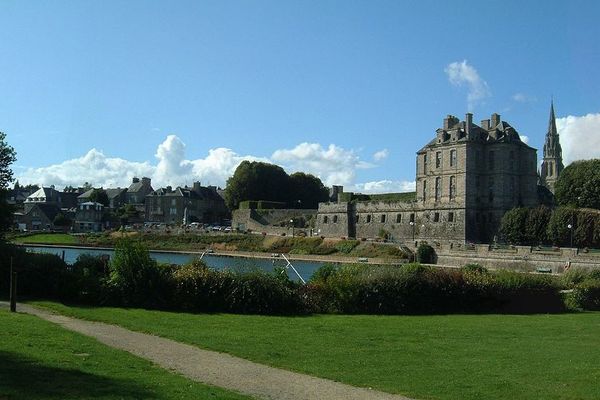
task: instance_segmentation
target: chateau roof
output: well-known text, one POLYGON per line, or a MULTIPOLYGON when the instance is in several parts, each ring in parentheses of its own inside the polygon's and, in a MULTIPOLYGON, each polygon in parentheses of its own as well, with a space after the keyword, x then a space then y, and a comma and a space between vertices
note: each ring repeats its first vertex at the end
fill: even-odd
POLYGON ((456 117, 449 115, 444 120, 444 127, 436 129, 436 137, 417 152, 420 153, 431 147, 442 145, 459 143, 473 141, 477 141, 491 143, 502 143, 515 142, 527 146, 520 138, 519 134, 508 122, 500 120, 500 115, 496 114, 492 115, 491 119, 483 120, 481 126, 472 122, 472 114, 468 113, 464 121, 459 121, 456 117))

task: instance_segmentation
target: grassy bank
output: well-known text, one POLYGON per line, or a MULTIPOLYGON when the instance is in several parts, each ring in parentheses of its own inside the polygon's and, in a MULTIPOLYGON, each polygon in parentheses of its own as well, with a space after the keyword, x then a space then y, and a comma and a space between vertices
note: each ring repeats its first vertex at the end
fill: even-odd
POLYGON ((44 306, 72 316, 118 324, 133 330, 151 333, 210 349, 229 353, 255 361, 361 386, 370 387, 423 399, 600 399, 600 388, 596 383, 600 378, 600 313, 519 316, 509 315, 391 316, 354 316, 322 315, 307 317, 273 317, 220 314, 213 315, 173 313, 130 309, 69 307, 47 301, 44 306))
MULTIPOLYGON (((285 253, 309 255, 338 255, 356 257, 384 258, 397 259, 408 257, 397 246, 386 245, 381 243, 363 242, 352 240, 294 237, 268 236, 248 234, 175 234, 137 233, 130 232, 125 234, 141 242, 145 247, 156 250, 199 251, 210 248, 220 251, 238 251, 268 253, 285 253)), ((74 235, 56 233, 50 234, 39 234, 16 236, 10 240, 15 243, 28 244, 77 245, 96 247, 114 247, 118 239, 123 237, 123 233, 119 232, 94 234, 74 235)))
POLYGON ((38 234, 23 236, 15 237, 11 240, 15 243, 24 244, 42 244, 65 245, 78 245, 80 242, 77 237, 68 234, 56 233, 52 233, 48 234, 38 234))
POLYGON ((135 399, 149 398, 156 399, 223 399, 240 400, 249 398, 219 389, 199 384, 155 366, 150 362, 100 344, 95 340, 60 328, 55 325, 32 316, 21 314, 12 314, 0 309, 0 398, 7 399, 135 399))

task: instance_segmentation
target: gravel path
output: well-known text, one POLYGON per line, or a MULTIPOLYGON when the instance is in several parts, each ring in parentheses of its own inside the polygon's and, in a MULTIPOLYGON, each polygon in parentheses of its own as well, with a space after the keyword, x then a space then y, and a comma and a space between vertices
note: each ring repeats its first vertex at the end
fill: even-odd
MULTIPOLYGON (((92 337, 109 346, 120 349, 149 360, 164 368, 175 371, 193 380, 235 391, 261 399, 284 400, 313 400, 318 399, 335 400, 411 400, 405 397, 352 386, 333 381, 275 368, 256 363, 222 353, 204 350, 195 347, 152 335, 135 332, 113 325, 82 320, 56 314, 24 304, 18 304, 17 311, 32 314, 70 330, 92 337)), ((7 302, 1 302, 1 306, 8 307, 7 302)))

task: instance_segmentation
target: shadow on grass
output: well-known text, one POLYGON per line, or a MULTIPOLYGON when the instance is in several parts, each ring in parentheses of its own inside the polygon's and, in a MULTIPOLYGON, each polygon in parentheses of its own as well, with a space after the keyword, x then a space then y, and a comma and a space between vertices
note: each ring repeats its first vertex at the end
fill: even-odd
POLYGON ((39 361, 6 351, 0 351, 0 399, 35 399, 120 398, 140 399, 145 398, 156 398, 156 394, 130 380, 110 378, 89 373, 74 369, 70 369, 41 365, 39 361))

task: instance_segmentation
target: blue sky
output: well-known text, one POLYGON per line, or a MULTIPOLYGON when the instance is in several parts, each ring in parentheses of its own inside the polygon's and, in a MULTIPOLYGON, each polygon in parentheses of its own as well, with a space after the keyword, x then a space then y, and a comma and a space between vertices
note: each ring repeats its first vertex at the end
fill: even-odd
POLYGON ((151 175, 156 184, 184 185, 194 180, 222 185, 242 159, 260 159, 280 164, 290 172, 300 169, 318 175, 329 184, 338 183, 362 192, 409 190, 414 178, 415 152, 432 138, 447 113, 463 117, 470 110, 476 122, 497 111, 537 148, 541 149, 547 125, 550 99, 553 95, 567 160, 596 157, 600 148, 600 3, 594 1, 544 2, 522 1, 413 1, 318 1, 28 1, 0 1, 0 129, 19 154, 14 170, 21 183, 119 185, 124 186, 135 175, 151 175))

